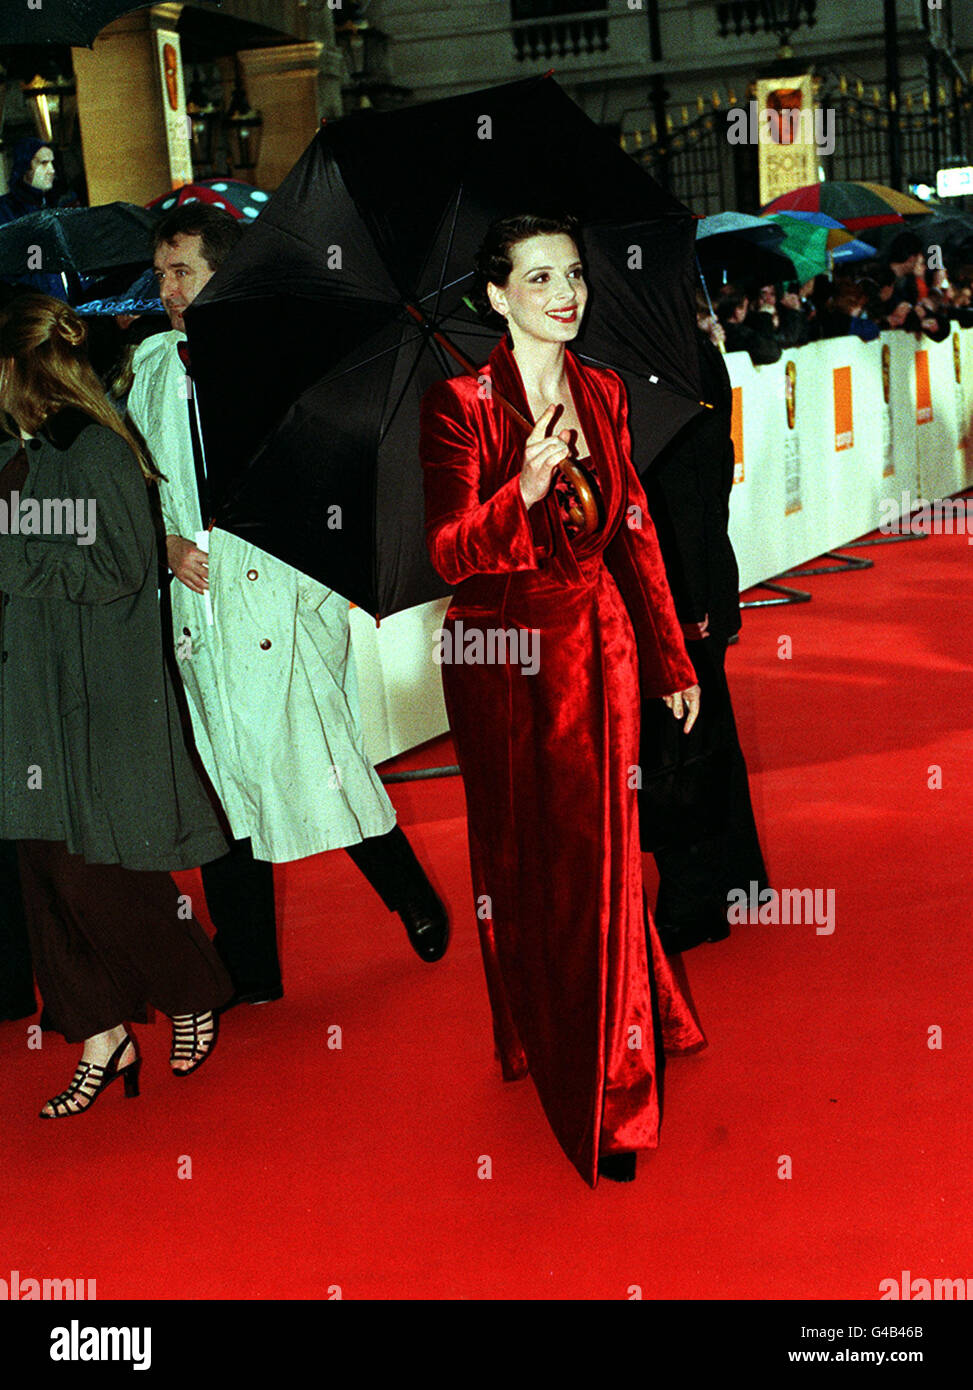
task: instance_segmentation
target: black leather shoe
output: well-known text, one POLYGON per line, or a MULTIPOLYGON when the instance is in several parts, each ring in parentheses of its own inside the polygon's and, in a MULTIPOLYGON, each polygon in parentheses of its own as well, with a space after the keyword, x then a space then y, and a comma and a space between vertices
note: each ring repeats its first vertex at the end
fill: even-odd
POLYGON ((256 990, 241 992, 235 992, 228 1002, 220 1008, 219 1012, 224 1013, 240 1004, 247 1004, 256 1005, 276 1001, 283 997, 283 990, 281 986, 268 990, 256 990))
POLYGON ((598 1175, 607 1179, 618 1182, 632 1182, 636 1176, 636 1165, 637 1155, 633 1152, 601 1156, 598 1161, 598 1175))
POLYGON ((420 959, 428 963, 436 962, 442 958, 447 948, 450 936, 449 920, 444 906, 437 896, 433 896, 422 902, 412 902, 402 905, 398 910, 398 914, 405 925, 411 945, 420 959))
POLYGON ((713 943, 726 939, 730 936, 729 926, 723 926, 722 931, 718 925, 709 927, 657 928, 664 953, 668 956, 678 954, 694 948, 702 944, 713 943))
POLYGON ((0 1004, 0 1022, 7 1021, 16 1021, 31 1016, 37 1012, 38 1006, 35 1000, 28 1001, 25 997, 23 1001, 10 1001, 0 1004))

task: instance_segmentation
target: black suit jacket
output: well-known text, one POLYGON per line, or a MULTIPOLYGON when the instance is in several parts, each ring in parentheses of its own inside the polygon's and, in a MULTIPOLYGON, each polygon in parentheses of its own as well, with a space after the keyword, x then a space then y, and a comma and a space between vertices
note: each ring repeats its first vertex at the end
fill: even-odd
POLYGON ((697 341, 703 398, 715 407, 694 417, 654 461, 642 477, 651 516, 654 522, 678 616, 683 623, 700 622, 708 613, 710 633, 723 643, 740 629, 738 568, 728 534, 729 502, 733 482, 734 456, 731 436, 732 390, 723 356, 704 333, 698 332, 697 341))

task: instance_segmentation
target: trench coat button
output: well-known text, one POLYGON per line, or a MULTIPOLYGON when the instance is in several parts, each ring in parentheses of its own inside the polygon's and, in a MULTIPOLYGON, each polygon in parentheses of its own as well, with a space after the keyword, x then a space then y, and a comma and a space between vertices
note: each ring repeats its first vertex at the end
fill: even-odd
POLYGON ((6 662, 8 658, 8 652, 4 651, 1 658, 2 662, 6 662))
POLYGON ((262 650, 269 650, 272 645, 271 640, 266 638, 261 641, 259 645, 262 650))
POLYGON ((258 577, 258 571, 255 569, 251 569, 247 571, 247 576, 248 580, 255 581, 258 577))
POLYGON ((28 442, 30 449, 35 451, 40 449, 42 446, 42 441, 37 438, 33 438, 28 442))
POLYGON ((191 636, 190 628, 184 626, 183 631, 183 635, 191 636))

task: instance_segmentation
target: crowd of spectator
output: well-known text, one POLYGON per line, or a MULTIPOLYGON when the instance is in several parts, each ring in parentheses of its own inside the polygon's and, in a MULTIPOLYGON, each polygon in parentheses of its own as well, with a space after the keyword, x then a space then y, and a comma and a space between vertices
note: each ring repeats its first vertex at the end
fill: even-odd
POLYGON ((821 274, 803 284, 776 285, 756 282, 724 285, 712 303, 700 289, 697 300, 699 326, 727 352, 747 351, 756 365, 778 361, 784 349, 823 339, 853 334, 869 342, 887 329, 902 329, 939 342, 949 336, 952 321, 964 326, 973 326, 973 264, 958 264, 950 277, 944 269, 929 266, 924 245, 916 234, 905 230, 895 237, 884 256, 836 270, 833 276, 821 274))

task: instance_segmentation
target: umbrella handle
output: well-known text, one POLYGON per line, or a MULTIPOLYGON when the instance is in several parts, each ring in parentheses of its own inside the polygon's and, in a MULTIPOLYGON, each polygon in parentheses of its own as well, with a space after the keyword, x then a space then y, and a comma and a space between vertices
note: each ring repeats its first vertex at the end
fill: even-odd
MULTIPOLYGON (((572 459, 566 459, 558 466, 572 492, 568 507, 568 518, 578 530, 578 540, 595 533, 600 523, 600 511, 590 475, 582 466, 572 459)), ((461 367, 467 375, 479 379, 478 368, 443 334, 433 328, 432 337, 461 367)), ((533 423, 517 409, 515 405, 494 389, 490 395, 506 414, 529 433, 534 429, 533 423)), ((428 322, 417 307, 406 303, 406 309, 416 322, 428 328, 428 322)))

